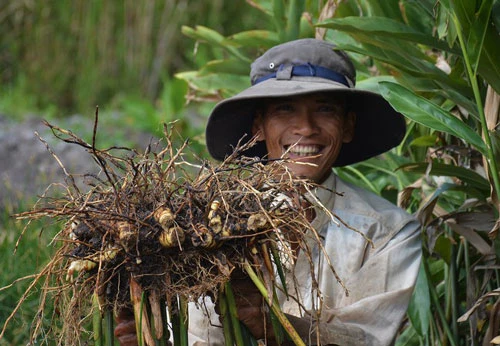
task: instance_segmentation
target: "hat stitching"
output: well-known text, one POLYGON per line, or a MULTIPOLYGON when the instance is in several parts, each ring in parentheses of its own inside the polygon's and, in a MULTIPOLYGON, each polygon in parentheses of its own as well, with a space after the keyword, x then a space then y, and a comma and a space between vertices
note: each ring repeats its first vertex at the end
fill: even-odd
POLYGON ((287 65, 281 64, 276 72, 271 73, 257 79, 252 83, 255 85, 270 79, 274 78, 278 80, 290 80, 293 76, 298 77, 313 77, 327 79, 341 84, 347 87, 352 87, 352 83, 348 77, 335 71, 322 66, 306 63, 308 64, 296 65, 287 65))

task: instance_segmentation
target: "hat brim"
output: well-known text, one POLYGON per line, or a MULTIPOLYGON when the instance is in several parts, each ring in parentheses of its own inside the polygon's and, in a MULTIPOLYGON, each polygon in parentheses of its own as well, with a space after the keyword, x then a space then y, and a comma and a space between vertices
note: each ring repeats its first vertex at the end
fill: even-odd
MULTIPOLYGON (((260 100, 278 97, 287 97, 321 92, 326 93, 345 94, 349 110, 356 112, 356 122, 354 136, 351 142, 343 145, 334 166, 339 167, 359 162, 381 154, 398 145, 404 137, 406 126, 404 117, 393 109, 391 105, 381 96, 372 92, 349 88, 339 83, 316 77, 294 77, 288 80, 282 80, 270 79, 251 87, 232 97, 218 103, 212 111, 206 127, 206 141, 208 150, 212 157, 218 160, 223 160, 234 151, 238 144, 245 143, 252 138, 252 127, 255 113, 260 100)), ((267 153, 265 142, 260 142, 242 154, 252 157, 257 156, 263 158, 267 153)))

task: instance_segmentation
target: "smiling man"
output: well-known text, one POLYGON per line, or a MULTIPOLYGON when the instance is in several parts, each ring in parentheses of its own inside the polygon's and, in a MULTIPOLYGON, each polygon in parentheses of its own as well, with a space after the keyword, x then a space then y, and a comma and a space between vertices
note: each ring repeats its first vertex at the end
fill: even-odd
POLYGON ((289 165, 291 170, 296 176, 308 178, 316 182, 321 183, 330 175, 332 167, 339 153, 343 143, 349 143, 353 138, 355 119, 355 113, 346 110, 344 98, 322 93, 315 93, 300 96, 271 99, 264 102, 264 109, 257 112, 252 129, 253 134, 258 136, 259 141, 266 141, 267 157, 272 159, 283 158, 291 159, 289 165))
MULTIPOLYGON (((333 173, 332 168, 349 165, 378 155, 398 145, 405 135, 405 120, 380 95, 355 88, 355 70, 348 56, 327 42, 313 39, 301 39, 273 47, 256 60, 251 67, 251 87, 216 105, 209 118, 206 131, 207 148, 215 159, 222 160, 233 152, 240 142, 256 136, 259 143, 241 154, 264 159, 290 158, 287 164, 294 176, 307 178, 319 184, 310 201, 315 210, 311 223, 322 239, 321 249, 316 241, 309 243, 310 252, 299 251, 294 263, 292 279, 287 285, 294 298, 279 297, 282 308, 307 345, 324 345, 361 346, 384 346, 392 344, 403 319, 412 294, 420 264, 421 252, 419 224, 413 217, 379 196, 343 181, 333 173), (334 266, 341 283, 331 270, 330 263, 334 266)), ((239 318, 257 339, 265 338, 268 345, 276 344, 268 313, 261 296, 250 281, 237 277, 233 283, 237 297, 239 318)), ((190 345, 224 345, 222 331, 217 316, 213 313, 208 320, 193 303, 190 308, 190 345)), ((115 332, 125 346, 134 330, 130 320, 125 317, 115 332)), ((212 303, 208 301, 203 305, 210 308, 212 303)))
MULTIPOLYGON (((289 158, 287 164, 294 175, 307 178, 321 185, 311 200, 319 201, 312 224, 323 239, 324 254, 315 244, 311 251, 315 274, 311 278, 309 257, 303 252, 299 252, 294 269, 293 292, 297 292, 295 299, 282 299, 282 308, 307 344, 315 345, 318 339, 322 345, 364 345, 383 346, 392 344, 405 314, 418 273, 421 255, 419 224, 413 217, 377 195, 344 182, 333 174, 332 168, 356 163, 378 155, 398 145, 405 135, 405 120, 380 95, 355 88, 355 69, 348 56, 328 42, 312 39, 301 39, 276 46, 267 51, 252 64, 250 74, 252 86, 231 98, 222 101, 214 108, 207 124, 206 137, 208 150, 215 159, 222 160, 233 151, 240 141, 256 136, 260 143, 243 154, 268 159, 289 158), (328 266, 331 261, 348 291, 348 296, 328 266), (320 303, 312 292, 316 287, 322 294, 320 303), (319 329, 316 333, 314 317, 319 310, 319 329), (334 217, 326 215, 322 207, 326 207, 334 217)), ((268 346, 275 342, 269 318, 261 307, 262 300, 252 285, 245 283, 235 285, 240 291, 239 317, 257 338, 267 337, 268 346)))

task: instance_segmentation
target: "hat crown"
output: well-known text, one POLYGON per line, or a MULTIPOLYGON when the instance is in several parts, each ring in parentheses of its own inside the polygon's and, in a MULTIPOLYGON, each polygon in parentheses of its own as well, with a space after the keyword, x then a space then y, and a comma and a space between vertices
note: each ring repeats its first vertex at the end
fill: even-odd
POLYGON ((252 86, 260 79, 278 71, 281 68, 289 66, 295 66, 308 64, 325 68, 342 75, 354 86, 356 75, 354 65, 348 56, 342 51, 336 50, 334 45, 325 41, 314 39, 301 39, 281 44, 270 49, 252 63, 250 75, 252 86))

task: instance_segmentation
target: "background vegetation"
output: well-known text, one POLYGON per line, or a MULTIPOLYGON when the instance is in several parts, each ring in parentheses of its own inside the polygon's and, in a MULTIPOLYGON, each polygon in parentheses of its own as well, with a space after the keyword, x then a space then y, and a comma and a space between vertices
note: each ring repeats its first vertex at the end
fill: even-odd
MULTIPOLYGON (((256 0, 247 2, 153 1, 143 4, 125 1, 119 5, 90 1, 62 2, 57 6, 48 1, 21 1, 0 6, 0 30, 7 35, 0 35, 1 112, 20 117, 28 111, 39 110, 54 117, 77 112, 91 114, 95 102, 121 112, 123 120, 131 126, 156 131, 161 120, 180 119, 180 131, 185 136, 202 138, 203 119, 193 128, 189 112, 194 110, 205 116, 212 102, 235 93, 248 85, 248 63, 263 50, 277 43, 300 37, 320 37, 333 42, 350 53, 358 69, 358 87, 379 92, 408 117, 408 135, 399 147, 383 156, 337 171, 340 176, 376 192, 416 214, 423 223, 424 260, 416 291, 396 345, 483 345, 498 336, 499 255, 498 226, 500 182, 497 164, 499 152, 498 124, 500 81, 498 60, 500 56, 500 6, 497 0, 383 0, 307 1, 256 0), (192 108, 184 106, 184 96, 193 101, 207 101, 192 108)), ((37 251, 18 251, 19 263, 27 263, 20 254, 42 255, 37 243, 43 239, 33 235, 30 246, 37 251)), ((1 236, 3 246, 10 247, 15 236, 1 236)), ((1 275, 0 284, 12 282, 12 276, 1 275)), ((9 233, 19 228, 8 220, 9 233)), ((31 323, 20 316, 19 325, 31 323)))

